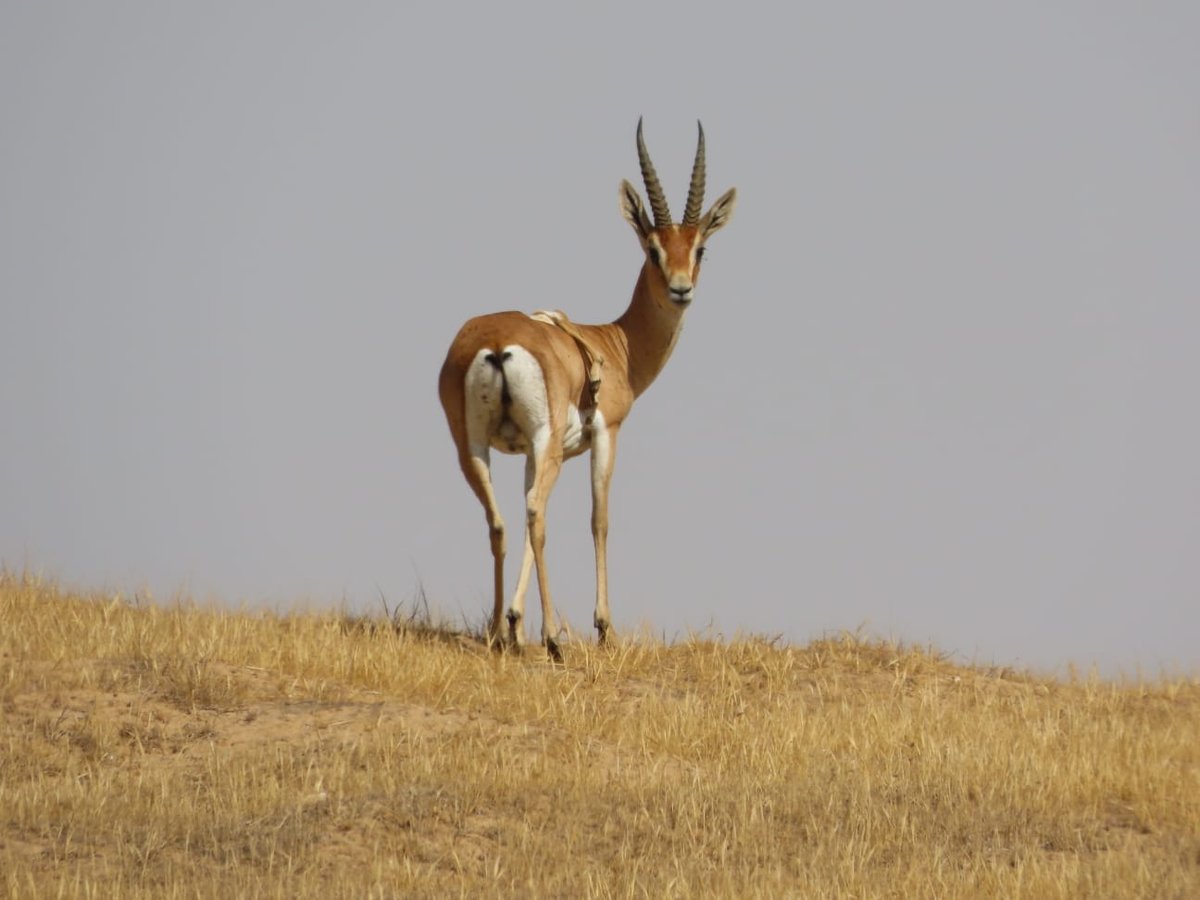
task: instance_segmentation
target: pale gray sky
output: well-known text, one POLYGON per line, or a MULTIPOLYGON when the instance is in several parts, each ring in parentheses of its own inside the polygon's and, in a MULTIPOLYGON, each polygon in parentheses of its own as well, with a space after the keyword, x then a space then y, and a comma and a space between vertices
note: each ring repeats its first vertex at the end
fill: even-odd
MULTIPOLYGON (((1116 669, 1200 668, 1200 51, 1200 7, 1193 3, 824 4, 817 6, 614 4, 581 13, 564 4, 6 3, 0 6, 0 399, 0 563, 81 586, 257 604, 374 607, 378 591, 403 602, 422 584, 433 606, 479 621, 490 602, 490 559, 482 512, 460 476, 435 393, 436 372, 458 324, 480 311, 561 307, 579 321, 611 320, 627 303, 642 257, 616 205, 619 179, 639 180, 633 135, 638 115, 673 205, 683 202, 699 117, 708 132, 708 201, 732 185, 740 194, 732 224, 715 238, 680 347, 623 432, 612 496, 611 587, 617 628, 776 632, 798 642, 842 627, 936 645, 965 659, 1060 669, 1069 661, 1116 669)), ((575 626, 588 629, 593 595, 587 465, 568 463, 551 504, 548 560, 558 606, 575 626)), ((521 522, 521 461, 502 457, 495 466, 508 521, 521 522)))

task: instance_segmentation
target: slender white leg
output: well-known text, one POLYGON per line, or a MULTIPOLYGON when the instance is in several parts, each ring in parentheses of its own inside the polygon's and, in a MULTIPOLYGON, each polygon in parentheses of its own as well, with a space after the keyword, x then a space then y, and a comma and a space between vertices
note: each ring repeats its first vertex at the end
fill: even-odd
MULTIPOLYGON (((534 558, 528 522, 524 532, 524 551, 518 580, 508 615, 510 639, 517 647, 525 645, 524 619, 525 599, 532 571, 534 558)), ((526 457, 525 476, 525 491, 527 505, 533 487, 536 470, 533 454, 526 457)))

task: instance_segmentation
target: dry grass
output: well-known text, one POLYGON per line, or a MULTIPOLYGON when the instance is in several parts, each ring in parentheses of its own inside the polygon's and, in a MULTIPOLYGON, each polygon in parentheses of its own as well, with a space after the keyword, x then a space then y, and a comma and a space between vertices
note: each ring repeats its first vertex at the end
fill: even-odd
POLYGON ((35 580, 3 576, 0 585, 0 881, 7 896, 183 897, 583 896, 1200 897, 1200 685, 1188 679, 1116 683, 1081 677, 1066 682, 952 664, 933 653, 846 637, 795 648, 759 641, 568 645, 565 665, 489 653, 473 638, 406 622, 348 620, 345 616, 240 614, 181 605, 167 609, 114 598, 70 596, 35 580))

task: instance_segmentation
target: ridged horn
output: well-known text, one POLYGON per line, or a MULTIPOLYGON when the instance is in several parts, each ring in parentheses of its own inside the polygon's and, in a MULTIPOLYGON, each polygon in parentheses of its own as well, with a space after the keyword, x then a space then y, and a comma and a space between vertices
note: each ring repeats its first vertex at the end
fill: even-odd
POLYGON ((682 225, 693 226, 698 224, 701 213, 705 189, 706 170, 705 163, 705 143, 702 125, 698 119, 698 143, 688 195, 682 225))
POLYGON ((656 229, 671 225, 671 217, 664 193, 650 158, 643 139, 642 120, 640 116, 637 131, 637 146, 640 166, 645 186, 654 217, 656 229))

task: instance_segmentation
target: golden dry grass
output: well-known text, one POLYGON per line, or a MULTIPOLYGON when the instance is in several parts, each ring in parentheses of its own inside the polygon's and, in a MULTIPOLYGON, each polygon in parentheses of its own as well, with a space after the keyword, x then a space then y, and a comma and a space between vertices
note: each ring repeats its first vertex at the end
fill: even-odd
POLYGON ((795 648, 758 640, 568 645, 565 665, 489 653, 472 638, 409 623, 403 627, 330 615, 253 614, 75 596, 26 577, 0 576, 0 881, 7 896, 182 897, 435 896, 1200 897, 1200 685, 1188 678, 1115 683, 1087 677, 1062 681, 952 664, 933 652, 844 637, 795 648))

